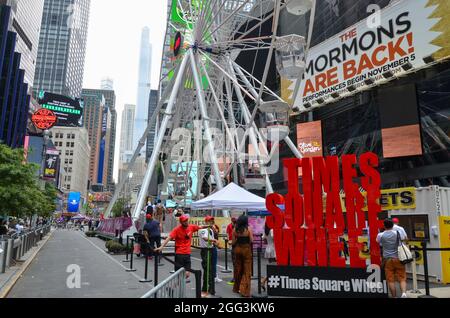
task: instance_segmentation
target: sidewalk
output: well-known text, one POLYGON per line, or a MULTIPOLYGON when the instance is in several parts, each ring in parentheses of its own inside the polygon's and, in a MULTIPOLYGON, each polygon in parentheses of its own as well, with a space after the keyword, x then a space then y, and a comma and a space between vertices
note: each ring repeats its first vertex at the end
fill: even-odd
POLYGON ((8 295, 9 298, 139 298, 154 286, 152 285, 139 283, 139 277, 134 273, 127 273, 122 263, 115 261, 111 256, 95 247, 87 240, 82 232, 67 230, 55 230, 51 237, 16 284, 8 295), (79 268, 79 276, 74 268, 79 268), (75 283, 79 280, 79 288, 75 283))
POLYGON ((31 248, 19 261, 13 262, 11 267, 7 268, 4 274, 0 274, 0 298, 4 298, 9 291, 19 278, 22 277, 23 273, 36 256, 40 250, 46 243, 51 237, 53 232, 50 232, 42 241, 37 242, 37 246, 31 248))
MULTIPOLYGON (((450 287, 440 287, 438 288, 430 288, 430 292, 431 296, 438 298, 450 298, 450 287)), ((411 298, 417 298, 421 296, 425 296, 426 292, 425 293, 425 289, 419 289, 420 293, 420 294, 410 292, 409 290, 407 293, 408 297, 411 298)))

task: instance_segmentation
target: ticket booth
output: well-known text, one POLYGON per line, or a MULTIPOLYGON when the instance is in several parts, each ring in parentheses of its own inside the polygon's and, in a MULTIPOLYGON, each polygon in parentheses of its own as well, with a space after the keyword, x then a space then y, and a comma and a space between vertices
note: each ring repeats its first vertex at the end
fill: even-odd
MULTIPOLYGON (((407 245, 413 245, 420 246, 423 241, 427 242, 427 246, 431 248, 446 248, 450 247, 450 188, 446 188, 434 186, 423 188, 404 188, 409 193, 397 193, 397 205, 388 210, 389 217, 394 218, 398 218, 400 222, 400 226, 404 227, 410 241, 407 245)), ((450 252, 428 251, 428 265, 430 281, 450 284, 450 252)), ((416 263, 418 278, 422 278, 424 274, 423 257, 422 253, 417 253, 416 263)), ((387 200, 391 199, 396 195, 388 193, 387 200)), ((411 265, 407 265, 407 272, 412 273, 411 265)))

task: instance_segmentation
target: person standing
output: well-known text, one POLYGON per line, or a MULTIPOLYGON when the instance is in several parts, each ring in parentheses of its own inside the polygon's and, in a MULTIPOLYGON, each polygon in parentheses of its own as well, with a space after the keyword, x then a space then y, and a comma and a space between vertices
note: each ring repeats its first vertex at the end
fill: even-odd
POLYGON ((202 262, 203 274, 202 297, 207 297, 209 294, 213 296, 215 295, 215 280, 216 272, 214 264, 214 251, 218 242, 214 235, 214 230, 211 228, 214 224, 214 218, 208 215, 205 219, 205 224, 211 227, 204 229, 199 231, 201 254, 202 262))
POLYGON ((250 297, 251 295, 252 248, 251 248, 253 241, 253 234, 249 226, 247 216, 240 216, 237 221, 235 230, 233 232, 233 239, 232 244, 235 249, 235 259, 236 257, 234 272, 234 279, 235 283, 233 287, 233 292, 239 293, 244 297, 250 297))
POLYGON ((199 230, 207 228, 208 226, 201 227, 196 225, 189 224, 189 215, 185 214, 179 218, 180 225, 175 228, 164 241, 160 247, 154 250, 157 252, 161 252, 167 244, 171 241, 175 241, 175 269, 176 271, 183 267, 187 270, 186 273, 186 282, 190 283, 189 279, 190 275, 191 263, 191 242, 193 234, 199 230))
POLYGON ((401 298, 407 298, 406 291, 407 286, 406 279, 406 271, 405 266, 400 262, 398 254, 398 246, 402 240, 407 238, 400 233, 394 230, 394 222, 390 219, 386 219, 384 222, 385 231, 378 234, 376 240, 382 248, 383 252, 383 266, 385 270, 386 277, 392 297, 396 298, 396 280, 399 282, 402 294, 401 298))
POLYGON ((394 230, 400 233, 403 238, 404 236, 404 240, 408 240, 408 238, 405 229, 401 226, 398 224, 400 223, 398 218, 393 218, 392 220, 394 224, 393 230, 394 230))
MULTIPOLYGON (((231 223, 228 225, 226 230, 228 238, 228 242, 231 243, 233 239, 233 231, 234 231, 237 219, 236 217, 232 217, 231 219, 231 223)), ((234 267, 235 261, 235 257, 234 246, 231 246, 231 255, 233 267, 234 267)), ((227 284, 233 285, 234 283, 234 276, 231 281, 227 284)))
POLYGON ((154 252, 155 248, 159 248, 161 245, 161 224, 157 221, 153 219, 153 215, 151 214, 147 214, 146 216, 147 222, 145 225, 143 230, 144 236, 149 248, 150 248, 151 252, 147 251, 146 252, 147 256, 151 255, 150 256, 150 260, 154 254, 154 252))

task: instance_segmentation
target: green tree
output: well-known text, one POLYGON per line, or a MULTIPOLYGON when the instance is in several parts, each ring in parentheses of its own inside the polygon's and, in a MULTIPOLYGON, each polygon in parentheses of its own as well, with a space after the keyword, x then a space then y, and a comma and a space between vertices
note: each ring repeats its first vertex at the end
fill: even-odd
POLYGON ((111 213, 113 217, 120 217, 122 216, 126 206, 127 206, 128 202, 125 198, 119 198, 114 205, 114 206, 111 213))
POLYGON ((39 170, 39 166, 35 164, 26 163, 24 157, 24 153, 22 149, 12 149, 0 143, 0 214, 10 215, 19 217, 28 216, 35 214, 42 216, 49 216, 55 209, 56 190, 53 185, 46 184, 45 190, 41 190, 38 183, 37 171, 39 170))

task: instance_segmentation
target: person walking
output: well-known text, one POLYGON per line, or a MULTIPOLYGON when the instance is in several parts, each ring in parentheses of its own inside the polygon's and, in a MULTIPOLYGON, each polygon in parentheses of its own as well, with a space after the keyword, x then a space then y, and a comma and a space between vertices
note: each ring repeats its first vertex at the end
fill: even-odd
POLYGON ((155 248, 159 248, 161 245, 161 224, 157 221, 153 219, 153 215, 151 214, 147 214, 146 216, 147 222, 143 228, 143 232, 147 245, 146 254, 151 260, 155 253, 155 251, 154 253, 155 248))
POLYGON ((394 230, 394 222, 390 219, 386 219, 384 222, 385 231, 378 234, 376 240, 382 248, 383 252, 383 266, 385 271, 386 277, 392 297, 396 298, 396 280, 399 282, 402 294, 401 298, 407 298, 406 291, 407 286, 406 279, 406 271, 405 266, 400 262, 398 254, 398 247, 401 241, 407 238, 401 233, 394 230))
POLYGON ((202 297, 206 297, 209 295, 215 296, 215 281, 216 271, 213 256, 214 258, 214 250, 217 250, 216 246, 218 242, 214 235, 214 231, 212 228, 214 225, 214 218, 208 215, 205 219, 205 224, 211 227, 204 229, 199 231, 200 244, 202 262, 203 274, 202 297))
POLYGON ((161 252, 167 244, 171 241, 175 241, 175 269, 176 271, 183 267, 187 270, 186 273, 186 283, 190 283, 189 279, 190 275, 191 263, 191 243, 192 237, 194 233, 202 229, 208 228, 208 226, 201 227, 196 225, 189 224, 189 215, 185 214, 179 218, 180 225, 175 228, 164 241, 160 247, 154 250, 157 252, 161 252))
POLYGON ((233 232, 233 239, 232 244, 235 249, 234 285, 233 290, 234 293, 239 293, 243 297, 251 297, 251 282, 252 252, 253 234, 249 226, 247 216, 240 216, 237 221, 235 230, 233 232))

